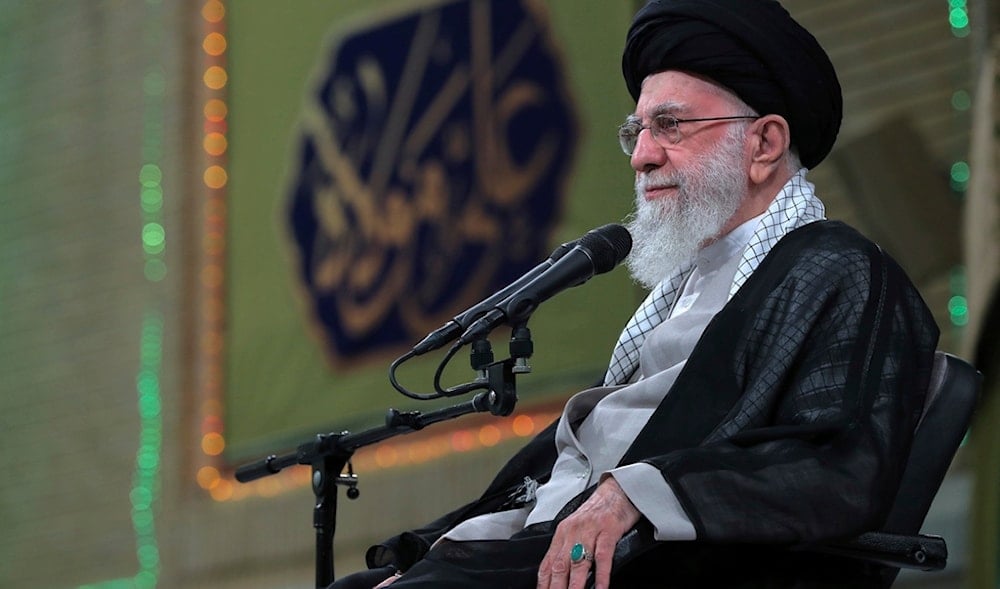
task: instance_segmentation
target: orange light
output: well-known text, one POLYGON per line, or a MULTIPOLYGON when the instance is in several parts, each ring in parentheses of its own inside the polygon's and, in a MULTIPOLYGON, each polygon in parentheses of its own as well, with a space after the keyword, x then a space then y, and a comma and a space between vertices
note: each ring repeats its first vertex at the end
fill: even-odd
POLYGON ((218 288, 222 283, 222 271, 220 266, 216 264, 211 264, 206 266, 202 269, 201 276, 202 285, 209 288, 218 288))
POLYGON ((215 156, 219 156, 225 153, 227 148, 227 138, 221 133, 213 132, 206 135, 203 141, 204 150, 210 155, 215 156))
POLYGON ((362 449, 351 458, 356 472, 370 472, 376 470, 378 467, 374 459, 374 451, 370 449, 362 449))
POLYGON ((524 415, 519 415, 513 419, 512 429, 515 434, 520 437, 525 437, 534 433, 535 429, 534 421, 530 416, 524 415))
POLYGON ((222 411, 222 407, 220 401, 216 399, 205 399, 202 404, 202 413, 206 415, 220 415, 222 411))
POLYGON ((303 465, 299 465, 284 470, 295 485, 301 485, 310 484, 312 480, 312 473, 310 468, 303 465))
POLYGON ((203 41, 203 48, 206 53, 213 56, 218 56, 224 53, 227 47, 227 42, 225 37, 221 34, 217 32, 212 32, 207 35, 203 41))
POLYGON ((224 250, 225 244, 223 236, 218 232, 207 232, 204 237, 203 250, 205 253, 211 256, 216 256, 221 255, 224 250))
POLYGON ((202 419, 201 430, 203 434, 215 432, 221 432, 223 425, 221 418, 217 415, 207 415, 202 419))
POLYGON ((209 0, 203 7, 201 14, 202 14, 203 19, 211 23, 218 23, 225 17, 225 9, 221 1, 217 0, 209 0))
POLYGON ((209 188, 218 189, 224 187, 229 179, 225 169, 218 165, 213 165, 206 168, 203 178, 205 183, 209 188))
POLYGON ((203 110, 205 118, 212 122, 220 122, 224 120, 228 113, 228 108, 226 104, 222 99, 214 98, 207 101, 203 110))
POLYGON ((407 449, 407 458, 412 463, 422 463, 430 460, 433 456, 432 449, 429 443, 425 442, 411 443, 407 449))
POLYGON ((391 446, 384 446, 377 449, 375 453, 375 460, 377 465, 383 468, 389 467, 395 465, 398 460, 398 452, 391 446))
POLYGON ((475 439, 471 432, 467 430, 462 430, 452 434, 451 439, 451 445, 453 450, 461 452, 472 450, 475 446, 475 439))
POLYGON ((220 479, 217 485, 210 489, 210 493, 213 499, 217 501, 227 501, 233 497, 234 490, 232 482, 222 479, 220 479))
POLYGON ((486 425, 480 428, 478 437, 479 441, 483 446, 490 447, 495 445, 501 441, 501 433, 499 428, 493 425, 486 425))
POLYGON ((204 208, 204 213, 207 221, 213 223, 222 223, 224 219, 223 218, 227 210, 225 201, 220 198, 211 198, 206 201, 204 208))
POLYGON ((220 482, 221 478, 219 471, 215 467, 209 466, 204 466, 198 470, 196 479, 200 487, 206 490, 210 490, 220 482))
POLYGON ((220 66, 211 66, 205 70, 203 77, 203 81, 208 88, 215 90, 219 90, 226 86, 228 76, 226 70, 220 66))
POLYGON ((206 133, 212 132, 227 133, 228 131, 228 126, 226 120, 213 121, 206 119, 206 120, 203 126, 203 132, 206 133))
POLYGON ((201 446, 204 453, 211 456, 217 456, 221 454, 225 447, 225 441, 222 435, 218 433, 213 432, 204 435, 202 438, 201 446))

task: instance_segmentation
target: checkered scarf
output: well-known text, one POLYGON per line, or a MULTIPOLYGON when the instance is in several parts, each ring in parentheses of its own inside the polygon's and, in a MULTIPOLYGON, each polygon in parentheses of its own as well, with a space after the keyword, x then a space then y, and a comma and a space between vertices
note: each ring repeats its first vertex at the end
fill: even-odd
MULTIPOLYGON (((773 246, 787 233, 806 224, 825 218, 824 206, 815 194, 813 185, 805 179, 806 170, 802 169, 789 180, 766 211, 744 251, 735 275, 729 294, 730 299, 755 270, 773 246)), ((638 308, 623 330, 613 351, 609 367, 604 380, 605 385, 622 384, 627 383, 638 366, 639 352, 647 335, 666 318, 681 287, 694 265, 694 261, 679 268, 655 287, 638 308)))

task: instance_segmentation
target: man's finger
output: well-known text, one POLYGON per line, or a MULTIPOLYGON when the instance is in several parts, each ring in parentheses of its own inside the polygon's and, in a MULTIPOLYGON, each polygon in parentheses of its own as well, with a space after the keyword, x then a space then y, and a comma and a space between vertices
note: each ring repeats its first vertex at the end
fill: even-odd
POLYGON ((610 576, 617 539, 608 534, 602 534, 598 539, 594 553, 595 589, 608 589, 610 585, 610 576))
POLYGON ((401 573, 397 573, 387 578, 373 588, 374 589, 380 589, 386 587, 390 585, 401 576, 401 573))
POLYGON ((585 585, 590 571, 593 565, 594 554, 589 551, 584 550, 581 557, 578 561, 571 564, 569 583, 568 584, 569 589, 582 589, 585 585))

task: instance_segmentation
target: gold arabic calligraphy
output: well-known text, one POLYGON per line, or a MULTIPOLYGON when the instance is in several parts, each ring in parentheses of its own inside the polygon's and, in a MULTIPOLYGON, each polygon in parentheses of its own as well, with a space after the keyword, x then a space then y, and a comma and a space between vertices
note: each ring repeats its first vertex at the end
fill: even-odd
POLYGON ((333 84, 332 104, 338 116, 350 118, 360 111, 356 96, 363 97, 369 120, 380 133, 364 133, 349 144, 342 143, 328 119, 316 110, 306 115, 305 130, 313 139, 329 181, 316 187, 313 209, 321 227, 310 260, 319 294, 336 293, 337 312, 348 335, 362 335, 376 327, 394 305, 398 305, 408 329, 419 335, 480 297, 501 258, 499 250, 508 250, 518 244, 503 241, 504 231, 494 213, 499 207, 517 217, 520 204, 551 166, 557 152, 559 139, 553 129, 542 135, 531 154, 516 161, 505 141, 507 125, 521 110, 542 101, 544 89, 532 81, 511 79, 516 61, 523 59, 532 39, 539 34, 538 24, 525 18, 494 60, 491 52, 488 0, 473 0, 470 62, 456 65, 412 127, 407 127, 424 70, 432 60, 450 55, 450 48, 438 37, 439 19, 435 12, 423 13, 411 42, 397 93, 389 98, 384 73, 375 59, 360 59, 353 76, 341 75, 333 84), (487 249, 472 275, 463 277, 461 292, 451 298, 455 306, 431 317, 425 304, 440 296, 456 252, 469 244, 487 249), (470 195, 456 200, 447 168, 474 158, 470 195), (411 244, 419 227, 429 224, 443 229, 435 232, 432 253, 417 257, 411 244), (472 122, 449 117, 466 92, 472 93, 472 122), (424 150, 438 132, 445 139, 442 154, 428 154, 424 150), (371 156, 371 173, 362 178, 355 162, 371 156), (412 284, 412 276, 420 276, 419 285, 412 284))

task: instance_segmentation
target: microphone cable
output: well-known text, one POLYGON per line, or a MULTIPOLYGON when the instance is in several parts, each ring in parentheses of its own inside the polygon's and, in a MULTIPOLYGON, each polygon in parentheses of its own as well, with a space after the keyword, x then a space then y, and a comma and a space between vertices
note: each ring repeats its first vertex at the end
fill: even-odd
POLYGON ((435 393, 416 393, 408 389, 399 382, 396 372, 400 365, 416 356, 412 350, 401 356, 392 362, 389 369, 389 379, 392 386, 401 394, 414 400, 425 401, 461 395, 478 390, 488 388, 488 382, 481 378, 474 381, 445 389, 440 383, 445 369, 455 355, 465 344, 457 341, 449 349, 445 356, 439 364, 434 376, 435 393))

